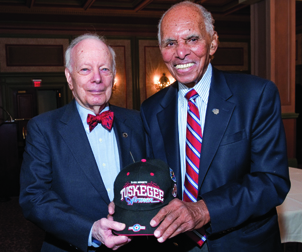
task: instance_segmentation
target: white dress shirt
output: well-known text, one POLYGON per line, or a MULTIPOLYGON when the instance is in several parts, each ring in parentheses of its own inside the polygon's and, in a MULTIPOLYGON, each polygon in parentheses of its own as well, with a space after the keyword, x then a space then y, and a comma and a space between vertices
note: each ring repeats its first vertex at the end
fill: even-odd
MULTIPOLYGON (((93 112, 83 107, 76 101, 76 105, 79 113, 86 133, 95 159, 102 179, 108 194, 110 201, 113 201, 114 196, 114 192, 113 188, 115 179, 120 171, 120 161, 117 143, 115 135, 113 128, 110 132, 99 123, 90 133, 89 129, 89 125, 87 123, 87 118, 88 114, 94 115, 93 112)), ((95 241, 92 241, 92 228, 88 238, 88 246, 99 247, 101 243, 95 243, 95 241)), ((109 110, 109 106, 106 106, 101 112, 109 110)))
MULTIPOLYGON (((178 116, 179 138, 180 153, 181 169, 181 176, 182 186, 184 184, 186 171, 186 134, 187 120, 188 102, 185 96, 192 88, 189 88, 181 83, 178 82, 179 91, 178 92, 178 116)), ((199 95, 196 99, 196 103, 199 111, 200 117, 200 122, 203 133, 204 128, 206 112, 208 101, 210 87, 212 75, 212 67, 210 63, 205 73, 201 79, 193 88, 199 95)), ((182 188, 184 191, 184 186, 182 188)), ((182 191, 182 196, 184 192, 182 191)))
MULTIPOLYGON (((116 177, 120 170, 120 164, 118 148, 114 130, 109 131, 100 124, 98 124, 90 133, 89 129, 89 125, 87 123, 87 115, 90 114, 94 115, 94 113, 87 109, 76 103, 79 113, 93 153, 100 173, 104 184, 108 194, 110 201, 112 201, 114 197, 113 186, 116 177)), ((106 106, 101 112, 109 110, 109 106, 106 106)))

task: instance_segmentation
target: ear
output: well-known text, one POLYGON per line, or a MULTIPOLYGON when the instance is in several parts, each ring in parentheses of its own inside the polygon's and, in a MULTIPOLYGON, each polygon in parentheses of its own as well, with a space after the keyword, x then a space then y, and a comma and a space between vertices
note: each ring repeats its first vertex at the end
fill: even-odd
POLYGON ((211 43, 210 48, 210 54, 211 56, 214 55, 214 54, 216 51, 218 47, 218 36, 217 32, 213 32, 215 33, 213 34, 211 43))
POLYGON ((68 83, 68 85, 70 89, 70 90, 74 90, 73 89, 72 79, 70 71, 66 68, 65 69, 65 76, 68 83))

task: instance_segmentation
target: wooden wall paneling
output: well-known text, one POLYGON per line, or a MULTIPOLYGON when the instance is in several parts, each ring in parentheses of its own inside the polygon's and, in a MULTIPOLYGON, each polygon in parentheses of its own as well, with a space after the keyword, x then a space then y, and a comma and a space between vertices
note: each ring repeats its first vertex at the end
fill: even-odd
POLYGON ((294 114, 293 115, 294 118, 290 118, 290 114, 286 114, 288 115, 284 115, 283 122, 284 127, 286 135, 287 143, 287 149, 289 164, 289 166, 296 167, 297 167, 298 162, 297 164, 296 149, 296 145, 297 141, 296 134, 296 118, 294 114))
POLYGON ((295 57, 296 59, 295 48, 296 43, 295 40, 295 0, 276 0, 271 2, 271 21, 272 25, 271 34, 271 44, 274 44, 275 50, 271 46, 271 60, 275 59, 271 65, 271 72, 272 80, 275 82, 279 89, 281 94, 282 112, 285 113, 290 113, 295 112, 295 57))
POLYGON ((302 65, 302 34, 300 33, 301 34, 297 34, 296 37, 296 65, 302 65))
POLYGON ((140 94, 140 99, 141 103, 146 99, 158 91, 154 83, 158 81, 161 76, 162 76, 164 72, 169 79, 171 83, 175 81, 169 72, 163 60, 159 49, 157 40, 139 40, 139 72, 140 94))
POLYGON ((281 102, 282 115, 286 133, 287 141, 288 156, 291 160, 296 157, 295 149, 296 147, 296 122, 297 114, 295 114, 295 67, 296 55, 295 50, 296 46, 295 33, 295 0, 265 0, 251 6, 251 20, 252 32, 251 36, 252 60, 252 74, 261 74, 260 76, 271 80, 275 83, 279 90, 281 102), (262 70, 265 66, 265 71, 262 70))
POLYGON ((131 40, 131 49, 132 69, 132 78, 133 84, 132 82, 133 92, 133 109, 140 110, 140 104, 141 106, 140 99, 140 80, 139 73, 140 69, 139 60, 139 39, 135 37, 132 37, 131 40))
POLYGON ((122 107, 132 109, 133 107, 133 87, 132 72, 131 49, 131 41, 126 39, 122 40, 107 39, 108 43, 114 50, 116 54, 116 82, 110 102, 111 104, 122 107))
POLYGON ((275 82, 280 92, 282 107, 282 113, 293 113, 295 110, 295 57, 296 59, 295 48, 296 44, 295 39, 295 0, 266 0, 266 6, 267 20, 266 29, 268 38, 266 46, 269 49, 267 50, 269 67, 268 71, 269 77, 273 82, 275 82))
POLYGON ((63 45, 23 45, 5 44, 6 54, 6 66, 10 67, 13 66, 64 66, 64 58, 63 45))
POLYGON ((268 70, 267 71, 268 66, 267 59, 267 52, 266 54, 267 49, 266 44, 267 44, 266 40, 268 39, 266 35, 266 15, 265 0, 256 4, 251 5, 251 73, 257 76, 264 78, 268 78, 267 74, 268 70))
POLYGON ((271 80, 276 84, 280 92, 283 113, 293 113, 295 110, 295 63, 296 55, 295 50, 296 46, 295 33, 295 0, 266 0, 251 6, 252 26, 252 42, 251 46, 252 52, 252 73, 257 75, 262 72, 260 76, 271 80), (265 61, 266 73, 263 73, 264 60, 265 61))
POLYGON ((31 72, 64 72, 64 64, 62 64, 64 56, 63 54, 67 48, 69 44, 69 39, 51 38, 18 38, 11 37, 7 38, 0 38, 0 72, 17 72, 21 73, 22 72, 26 73, 31 72), (36 64, 38 61, 39 66, 34 64, 28 65, 22 65, 23 60, 18 66, 18 61, 20 61, 20 55, 15 55, 21 53, 18 51, 22 46, 24 50, 29 50, 26 52, 24 52, 25 57, 30 58, 30 54, 32 54, 36 51, 45 55, 40 55, 32 56, 33 60, 35 58, 36 64), (54 49, 59 50, 62 54, 60 59, 54 59, 48 60, 45 58, 45 62, 43 62, 43 57, 50 57, 52 57, 43 51, 46 47, 54 49), (14 63, 12 64, 7 64, 7 52, 11 52, 13 57, 12 62, 8 60, 8 63, 14 63), (12 52, 16 52, 15 54, 12 52), (61 64, 58 66, 57 64, 61 64))
MULTIPOLYGON (((271 65, 270 72, 271 79, 275 82, 280 92, 282 113, 295 113, 295 61, 296 57, 295 48, 296 43, 295 36, 296 31, 295 28, 295 0, 272 0, 267 2, 268 8, 270 11, 270 39, 271 43, 270 52, 271 65)), ((291 160, 296 158, 296 118, 283 119, 285 128, 287 140, 288 158, 291 160)))
POLYGON ((249 44, 246 42, 220 42, 217 50, 212 61, 213 66, 221 70, 230 71, 244 71, 248 72, 249 70, 249 44))

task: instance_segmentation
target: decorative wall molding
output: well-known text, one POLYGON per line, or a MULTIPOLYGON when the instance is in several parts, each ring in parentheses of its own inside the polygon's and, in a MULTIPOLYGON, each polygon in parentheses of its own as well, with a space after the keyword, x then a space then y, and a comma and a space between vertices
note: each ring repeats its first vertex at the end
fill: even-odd
POLYGON ((213 66, 221 70, 230 71, 248 71, 249 69, 249 46, 247 42, 220 42, 217 50, 215 54, 214 55, 214 59, 212 60, 213 66))
POLYGON ((159 49, 157 40, 139 40, 139 75, 140 99, 141 103, 146 99, 158 91, 154 83, 158 81, 164 72, 171 82, 174 80, 165 64, 163 60, 159 49))
POLYGON ((63 51, 64 53, 69 44, 69 39, 49 38, 0 38, 0 72, 4 73, 7 72, 64 72, 64 65, 60 66, 8 66, 6 61, 7 57, 6 52, 6 47, 10 45, 31 46, 39 46, 43 45, 56 46, 63 46, 63 51))
POLYGON ((6 62, 6 66, 9 67, 15 66, 19 67, 37 66, 64 66, 64 56, 63 45, 40 45, 6 44, 5 46, 6 62))
POLYGON ((108 39, 107 41, 109 45, 113 48, 116 54, 116 82, 112 96, 110 100, 111 104, 122 107, 133 109, 133 89, 132 82, 133 84, 132 76, 132 72, 131 49, 131 41, 126 39, 116 40, 112 39, 108 39))

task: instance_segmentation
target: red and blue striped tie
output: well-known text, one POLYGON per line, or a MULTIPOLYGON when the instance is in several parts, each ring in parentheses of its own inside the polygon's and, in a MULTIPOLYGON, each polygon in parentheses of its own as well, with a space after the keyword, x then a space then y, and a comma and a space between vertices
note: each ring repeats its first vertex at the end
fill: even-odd
MULTIPOLYGON (((199 172, 200 156, 202 144, 202 131, 201 129, 199 111, 195 100, 198 96, 198 94, 193 88, 184 96, 188 101, 187 123, 186 138, 186 174, 185 179, 183 200, 187 202, 197 202, 198 194, 198 182, 199 172)), ((205 232, 203 228, 185 233, 200 246, 202 246, 206 239, 205 232)))

